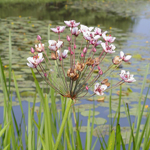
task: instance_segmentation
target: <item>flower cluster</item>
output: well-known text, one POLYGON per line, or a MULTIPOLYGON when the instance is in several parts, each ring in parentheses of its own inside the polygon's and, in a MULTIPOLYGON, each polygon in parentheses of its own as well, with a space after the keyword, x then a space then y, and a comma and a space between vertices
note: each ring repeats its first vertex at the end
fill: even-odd
POLYGON ((131 55, 126 55, 121 51, 119 56, 115 56, 113 60, 111 65, 106 69, 102 70, 101 64, 107 54, 111 54, 115 52, 116 47, 112 44, 116 38, 111 36, 112 35, 107 35, 107 31, 102 31, 100 28, 88 27, 84 25, 80 25, 80 22, 77 23, 75 20, 65 21, 63 22, 68 26, 71 34, 66 36, 66 41, 62 40, 60 34, 66 30, 66 26, 59 26, 55 28, 50 29, 58 35, 58 40, 48 40, 49 45, 48 47, 50 51, 45 50, 45 47, 41 40, 41 38, 38 34, 37 39, 39 42, 39 44, 35 46, 35 51, 32 47, 31 50, 34 56, 26 59, 30 62, 26 64, 31 68, 35 68, 37 71, 46 82, 59 93, 63 96, 66 97, 77 100, 78 99, 85 97, 85 95, 92 96, 96 94, 99 95, 103 95, 105 91, 118 86, 126 82, 130 83, 135 81, 132 74, 131 76, 129 72, 126 73, 123 69, 120 74, 121 80, 117 83, 110 87, 110 83, 108 81, 105 77, 108 73, 112 73, 123 61, 127 62, 131 59, 131 55), (89 89, 95 84, 94 90, 91 95, 89 89), (77 44, 77 39, 78 37, 82 38, 80 39, 81 45, 77 44), (102 79, 100 83, 95 83, 100 80, 98 79, 102 79), (41 63, 44 61, 46 63, 41 63), (97 74, 94 73, 97 72, 97 74))

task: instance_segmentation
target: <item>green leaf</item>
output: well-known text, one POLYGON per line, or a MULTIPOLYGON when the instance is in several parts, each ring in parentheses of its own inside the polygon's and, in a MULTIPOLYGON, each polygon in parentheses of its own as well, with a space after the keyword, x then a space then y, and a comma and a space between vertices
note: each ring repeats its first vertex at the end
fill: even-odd
POLYGON ((110 135, 108 142, 108 145, 107 150, 114 150, 115 140, 115 134, 114 130, 113 130, 110 135))
POLYGON ((7 128, 9 124, 5 125, 6 126, 2 129, 1 129, 0 133, 0 137, 1 137, 7 128))

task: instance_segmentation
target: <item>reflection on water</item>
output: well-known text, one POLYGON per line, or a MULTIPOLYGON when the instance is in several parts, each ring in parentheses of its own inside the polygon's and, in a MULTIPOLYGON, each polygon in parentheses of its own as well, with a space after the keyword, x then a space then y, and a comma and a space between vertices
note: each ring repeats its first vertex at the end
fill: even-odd
POLYGON ((20 17, 18 16, 26 17, 31 16, 32 18, 36 18, 39 20, 49 20, 54 21, 54 24, 58 24, 55 22, 59 21, 62 22, 65 20, 69 20, 73 19, 79 21, 83 24, 94 26, 101 25, 107 28, 107 29, 110 27, 114 27, 120 29, 125 32, 130 28, 132 28, 134 23, 134 19, 132 18, 131 14, 127 15, 125 12, 126 9, 125 9, 122 4, 122 9, 116 10, 108 10, 111 9, 114 7, 114 3, 109 5, 98 3, 99 4, 94 6, 100 6, 97 8, 95 7, 90 9, 90 4, 89 6, 85 6, 84 4, 79 5, 81 4, 76 3, 67 5, 65 1, 60 3, 56 3, 36 4, 21 3, 13 4, 0 4, 0 16, 1 18, 14 17, 20 17), (103 8, 107 9, 107 11, 103 9, 103 8), (124 8, 124 13, 122 12, 123 10, 124 8))

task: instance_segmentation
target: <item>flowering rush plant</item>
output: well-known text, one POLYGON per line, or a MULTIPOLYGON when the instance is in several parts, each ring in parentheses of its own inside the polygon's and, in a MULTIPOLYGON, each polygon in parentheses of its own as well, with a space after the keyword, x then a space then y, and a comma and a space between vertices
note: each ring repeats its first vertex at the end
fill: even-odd
POLYGON ((90 97, 96 94, 99 95, 103 95, 105 91, 118 86, 126 82, 130 83, 136 81, 132 75, 124 70, 122 70, 120 74, 121 80, 117 83, 111 87, 105 75, 109 75, 123 62, 127 62, 131 59, 131 55, 126 55, 121 51, 119 56, 115 56, 112 61, 112 64, 107 68, 102 70, 102 62, 106 56, 106 55, 110 55, 115 52, 115 47, 113 43, 116 38, 111 36, 112 35, 107 36, 107 31, 103 31, 99 28, 95 27, 88 27, 84 25, 80 25, 80 22, 77 23, 75 20, 65 21, 66 26, 59 26, 50 29, 58 35, 58 40, 48 40, 49 46, 48 45, 49 51, 46 50, 41 38, 38 34, 37 39, 40 44, 35 45, 35 49, 31 47, 31 51, 34 56, 27 58, 28 62, 27 65, 32 68, 35 68, 37 71, 46 82, 48 84, 56 91, 61 95, 65 97, 70 98, 74 100, 80 99, 86 96, 90 97), (68 25, 71 34, 66 36, 66 41, 61 39, 61 35, 65 30, 68 25), (81 45, 77 45, 77 37, 82 36, 81 45), (95 83, 94 89, 90 90, 90 89, 95 83), (97 74, 94 73, 97 72, 97 74))

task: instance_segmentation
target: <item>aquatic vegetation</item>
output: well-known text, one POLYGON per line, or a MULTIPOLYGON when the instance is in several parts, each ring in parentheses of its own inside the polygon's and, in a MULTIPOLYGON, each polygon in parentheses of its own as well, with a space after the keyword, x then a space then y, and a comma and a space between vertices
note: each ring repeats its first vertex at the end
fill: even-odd
POLYGON ((80 24, 80 22, 76 23, 75 19, 68 21, 64 21, 67 26, 69 27, 70 31, 70 35, 67 34, 66 41, 62 40, 61 35, 66 30, 66 26, 58 26, 55 28, 50 28, 54 33, 58 34, 58 40, 48 40, 49 46, 48 45, 49 50, 46 50, 46 48, 42 42, 42 38, 38 34, 37 39, 40 43, 35 45, 35 50, 31 47, 31 52, 34 56, 27 59, 30 62, 26 64, 33 69, 34 67, 46 83, 50 85, 54 90, 64 97, 70 98, 73 100, 77 100, 87 96, 88 98, 95 95, 95 94, 99 95, 103 95, 105 91, 116 87, 126 82, 130 83, 135 81, 133 75, 129 75, 129 72, 125 73, 122 69, 120 76, 122 79, 111 87, 106 76, 109 78, 109 75, 122 64, 123 61, 127 62, 131 59, 131 55, 126 55, 121 51, 119 56, 115 56, 113 60, 111 65, 107 68, 102 70, 101 68, 103 61, 106 57, 106 55, 114 53, 116 47, 112 44, 116 38, 112 36, 107 34, 107 31, 104 31, 96 26, 95 30, 94 27, 88 27, 84 25, 80 24), (80 42, 81 45, 77 45, 77 39, 80 35, 82 39, 80 42), (91 95, 89 91, 94 91, 91 95), (95 84, 95 88, 93 89, 94 84, 95 84), (99 39, 103 39, 103 43, 101 40, 99 39), (80 28, 77 27, 80 25, 80 28))

